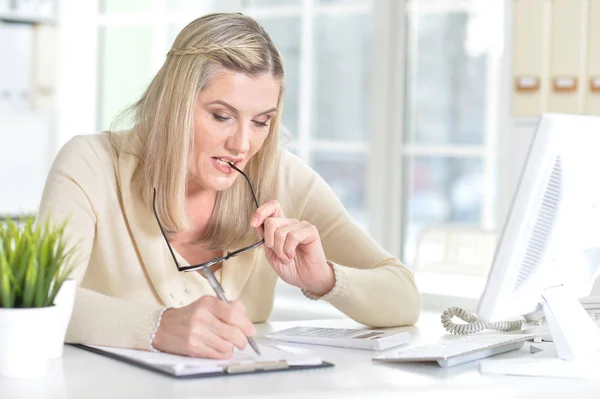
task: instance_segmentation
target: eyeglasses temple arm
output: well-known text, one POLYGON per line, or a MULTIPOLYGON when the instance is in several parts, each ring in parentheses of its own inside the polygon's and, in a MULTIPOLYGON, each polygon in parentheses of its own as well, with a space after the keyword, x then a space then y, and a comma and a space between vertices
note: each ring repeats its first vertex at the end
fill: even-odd
POLYGON ((153 188, 153 211, 162 234, 167 244, 170 253, 174 261, 178 268, 182 268, 177 260, 173 250, 169 242, 165 232, 159 220, 158 214, 156 210, 156 188, 153 188))
POLYGON ((257 208, 260 208, 259 203, 253 186, 249 178, 243 171, 236 167, 233 163, 229 163, 230 166, 235 170, 241 174, 246 180, 249 186, 255 203, 257 208))
POLYGON ((224 262, 233 256, 235 256, 240 253, 248 251, 252 249, 256 248, 261 245, 264 244, 264 239, 263 239, 258 242, 248 247, 242 249, 227 253, 227 255, 223 257, 224 262))

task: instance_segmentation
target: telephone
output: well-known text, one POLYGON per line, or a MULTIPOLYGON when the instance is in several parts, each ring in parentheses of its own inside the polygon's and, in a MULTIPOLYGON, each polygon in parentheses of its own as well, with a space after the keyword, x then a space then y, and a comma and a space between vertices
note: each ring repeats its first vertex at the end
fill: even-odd
MULTIPOLYGON (((534 334, 542 340, 551 342, 552 338, 548 330, 543 311, 540 309, 524 316, 523 318, 516 320, 492 323, 488 323, 481 320, 475 314, 458 307, 451 307, 443 312, 441 318, 442 324, 447 331, 453 334, 464 335, 475 333, 486 329, 504 331, 514 331, 519 330, 525 333, 534 334), (467 323, 456 323, 452 321, 452 317, 458 317, 467 323)), ((589 296, 579 299, 582 305, 589 315, 596 323, 600 329, 600 296, 589 296)))

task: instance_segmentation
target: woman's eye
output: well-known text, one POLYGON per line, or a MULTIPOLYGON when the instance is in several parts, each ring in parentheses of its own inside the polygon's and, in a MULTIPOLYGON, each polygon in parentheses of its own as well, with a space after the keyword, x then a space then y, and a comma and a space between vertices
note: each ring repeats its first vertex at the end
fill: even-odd
POLYGON ((229 117, 222 116, 218 114, 214 113, 212 115, 215 120, 219 122, 224 122, 230 119, 229 117))
POLYGON ((266 122, 254 121, 253 122, 254 124, 260 127, 267 127, 269 126, 266 122))

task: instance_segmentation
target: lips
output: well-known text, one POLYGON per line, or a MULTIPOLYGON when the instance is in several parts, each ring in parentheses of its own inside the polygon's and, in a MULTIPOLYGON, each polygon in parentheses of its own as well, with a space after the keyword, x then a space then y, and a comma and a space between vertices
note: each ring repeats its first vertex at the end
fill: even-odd
POLYGON ((217 161, 217 162, 226 166, 229 166, 230 163, 234 164, 235 166, 239 166, 238 165, 242 160, 238 158, 228 157, 213 157, 213 159, 217 161))
POLYGON ((237 166, 242 161, 239 159, 228 157, 211 157, 211 161, 214 167, 220 172, 228 175, 234 172, 230 164, 237 166))

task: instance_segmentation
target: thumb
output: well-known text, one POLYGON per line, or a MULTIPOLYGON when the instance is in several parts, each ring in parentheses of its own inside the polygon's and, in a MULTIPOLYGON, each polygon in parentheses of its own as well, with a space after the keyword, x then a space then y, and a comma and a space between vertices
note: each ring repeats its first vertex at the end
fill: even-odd
POLYGON ((262 240, 264 237, 264 229, 263 225, 259 225, 261 226, 256 227, 258 234, 262 240))

